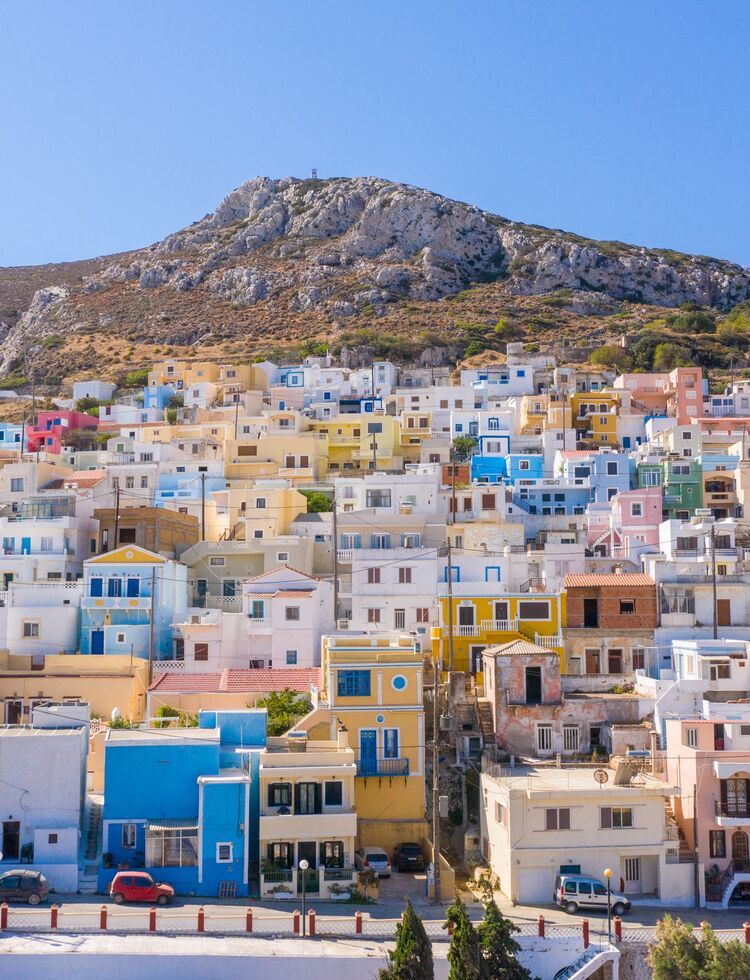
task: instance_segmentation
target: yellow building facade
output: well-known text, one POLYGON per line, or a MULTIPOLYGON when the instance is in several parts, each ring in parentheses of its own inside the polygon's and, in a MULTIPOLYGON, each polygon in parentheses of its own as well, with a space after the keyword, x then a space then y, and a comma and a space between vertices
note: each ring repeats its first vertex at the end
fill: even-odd
POLYGON ((450 628, 453 634, 453 670, 479 674, 482 669, 482 652, 485 648, 510 642, 522 638, 554 651, 563 659, 564 594, 546 593, 520 593, 489 596, 454 596, 452 600, 452 617, 446 596, 439 597, 441 626, 432 629, 432 655, 441 665, 443 670, 449 670, 451 658, 450 628))
POLYGON ((297 726, 312 739, 336 738, 343 725, 347 742, 353 748, 356 762, 355 793, 359 845, 379 845, 389 850, 402 840, 421 840, 427 836, 425 813, 425 731, 423 697, 424 656, 409 634, 391 634, 329 635, 322 638, 322 685, 315 710, 297 726))
POLYGON ((584 445, 603 446, 614 447, 618 446, 617 421, 621 402, 619 394, 611 391, 598 391, 596 392, 578 392, 572 395, 570 400, 573 417, 573 424, 578 433, 584 433, 578 437, 584 445))

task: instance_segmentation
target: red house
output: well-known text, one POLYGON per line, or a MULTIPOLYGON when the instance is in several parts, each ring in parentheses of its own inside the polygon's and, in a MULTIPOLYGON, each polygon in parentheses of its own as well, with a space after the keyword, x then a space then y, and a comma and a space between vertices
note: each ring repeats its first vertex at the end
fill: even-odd
POLYGON ((44 451, 54 454, 59 454, 62 446, 66 444, 66 435, 73 430, 96 430, 99 424, 99 419, 85 413, 68 410, 59 410, 48 412, 39 412, 35 426, 26 430, 28 452, 44 451))

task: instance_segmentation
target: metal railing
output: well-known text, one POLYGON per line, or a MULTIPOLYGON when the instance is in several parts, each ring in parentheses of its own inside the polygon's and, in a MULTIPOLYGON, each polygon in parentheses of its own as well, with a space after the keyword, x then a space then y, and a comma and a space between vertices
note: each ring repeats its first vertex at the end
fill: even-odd
POLYGON ((409 758, 394 758, 377 760, 361 759, 357 762, 357 770, 356 775, 361 778, 374 777, 389 777, 400 776, 407 777, 409 774, 409 758))

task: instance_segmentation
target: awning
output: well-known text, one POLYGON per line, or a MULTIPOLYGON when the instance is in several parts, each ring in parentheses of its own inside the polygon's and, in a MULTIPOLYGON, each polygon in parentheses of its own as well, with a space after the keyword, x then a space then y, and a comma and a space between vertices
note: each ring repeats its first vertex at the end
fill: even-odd
POLYGON ((720 779, 727 779, 741 773, 750 775, 750 760, 739 760, 732 762, 727 762, 713 761, 713 767, 714 775, 720 779))
POLYGON ((198 817, 193 818, 185 818, 163 819, 147 822, 147 829, 155 831, 177 830, 175 829, 198 831, 198 817))

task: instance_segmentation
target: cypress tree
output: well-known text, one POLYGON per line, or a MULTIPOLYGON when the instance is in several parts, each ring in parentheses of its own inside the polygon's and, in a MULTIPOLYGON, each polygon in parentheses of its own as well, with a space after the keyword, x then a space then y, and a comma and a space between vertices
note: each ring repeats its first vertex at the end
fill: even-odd
POLYGON ((482 968, 482 954, 479 942, 479 937, 469 917, 465 905, 458 896, 447 910, 447 924, 452 924, 453 928, 448 954, 449 967, 449 980, 479 980, 483 977, 482 968))
POLYGON ((519 931, 518 927, 509 919, 502 915, 493 898, 489 898, 485 905, 485 911, 482 923, 477 927, 482 957, 482 976, 494 980, 530 980, 530 974, 527 969, 517 962, 516 955, 521 948, 514 938, 513 933, 519 931))
POLYGON ((389 964, 379 972, 379 980, 434 980, 434 971, 432 949, 421 918, 415 913, 408 898, 401 922, 396 927, 396 948, 389 952, 389 964))

